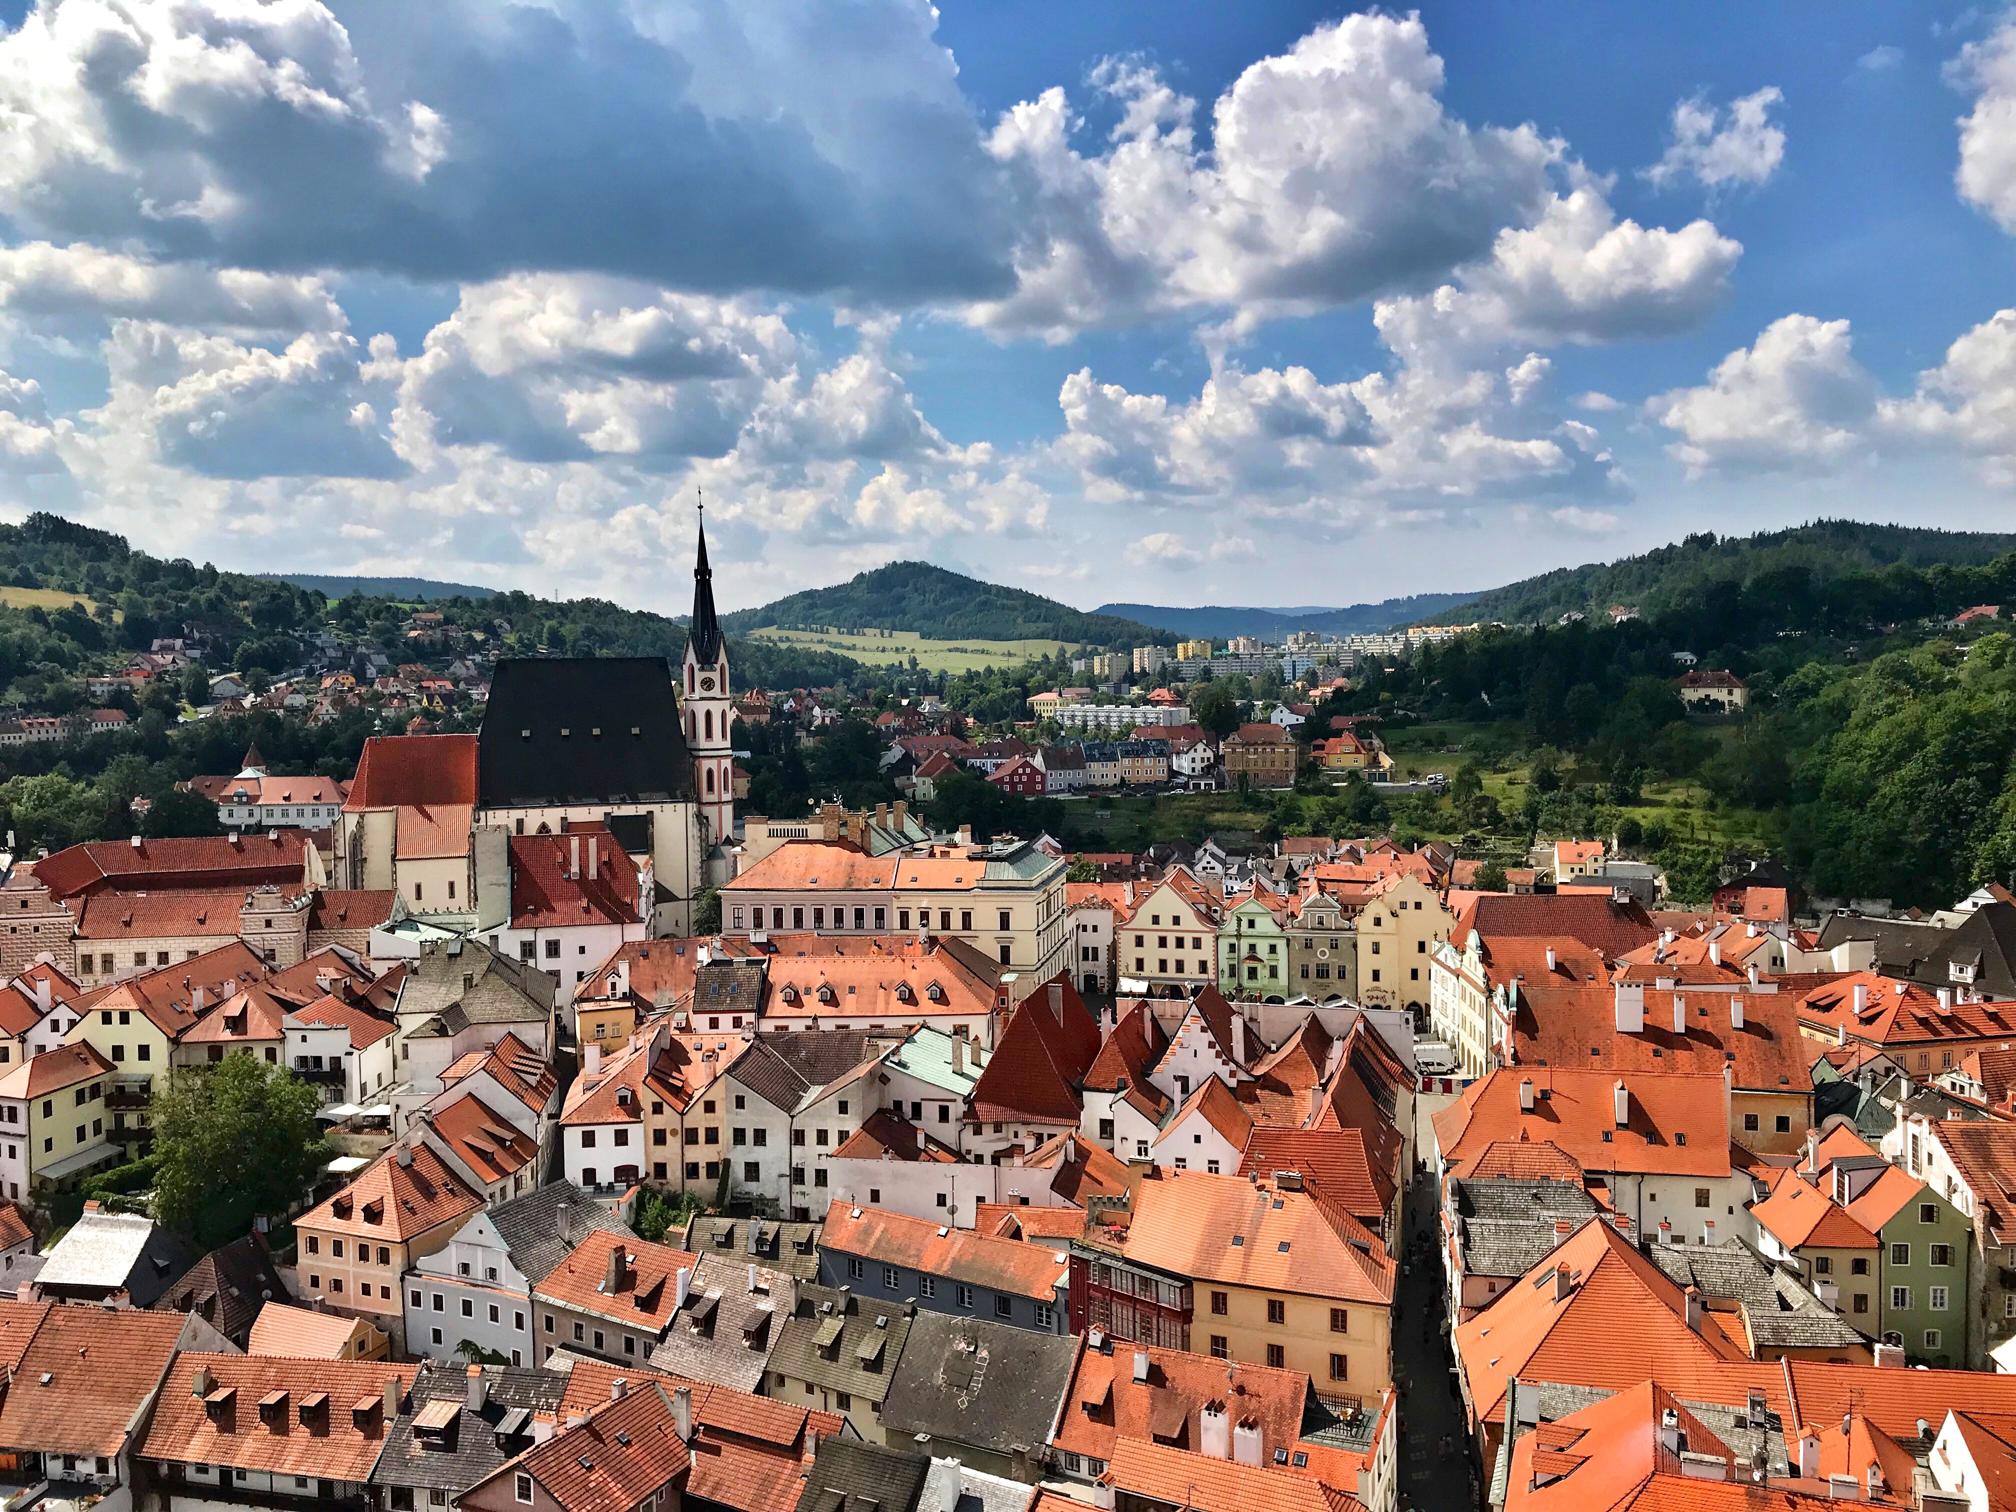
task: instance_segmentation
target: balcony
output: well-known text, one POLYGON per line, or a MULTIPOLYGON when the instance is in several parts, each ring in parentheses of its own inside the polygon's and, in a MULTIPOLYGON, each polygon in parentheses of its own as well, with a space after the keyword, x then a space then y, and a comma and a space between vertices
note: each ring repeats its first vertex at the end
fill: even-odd
POLYGON ((124 1111, 147 1108, 151 1101, 151 1078, 114 1075, 109 1081, 106 1089, 105 1102, 108 1109, 124 1111))

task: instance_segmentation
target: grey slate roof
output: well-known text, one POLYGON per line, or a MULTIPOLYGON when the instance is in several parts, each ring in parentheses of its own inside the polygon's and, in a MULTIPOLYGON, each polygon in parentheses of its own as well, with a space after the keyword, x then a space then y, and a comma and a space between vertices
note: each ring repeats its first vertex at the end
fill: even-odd
POLYGON ((767 979, 766 960, 738 957, 710 960, 695 969, 691 1012, 697 1025, 700 1014, 745 1014, 754 1017, 761 1012, 767 979))
POLYGON ((771 1373, 864 1398, 879 1406, 888 1396, 913 1323, 912 1310, 902 1305, 859 1297, 841 1289, 805 1284, 798 1287, 796 1310, 781 1328, 768 1365, 771 1373))
POLYGON ((38 1284, 52 1300, 98 1300, 119 1289, 126 1289, 134 1307, 149 1308, 197 1258, 192 1248, 177 1235, 147 1217, 106 1212, 86 1212, 46 1254, 38 1284))
POLYGON ((914 1319, 883 1408, 882 1421, 889 1430, 907 1435, 928 1434, 933 1440, 988 1449, 1006 1455, 1044 1445, 1067 1387, 1079 1347, 1076 1336, 1054 1336, 980 1319, 924 1311, 914 1319))
POLYGON ((1561 1242, 1556 1220, 1567 1219, 1576 1226, 1599 1209, 1593 1198, 1579 1186, 1557 1181, 1490 1180, 1456 1181, 1456 1210, 1460 1221, 1459 1240, 1465 1273, 1489 1277, 1525 1275, 1561 1242))
POLYGON ((507 959, 476 939, 459 938, 425 943, 402 984, 397 1006, 398 1016, 440 1019, 439 1029, 423 1024, 409 1033, 422 1036, 456 1031, 470 1024, 520 1024, 551 1021, 556 989, 553 979, 534 965, 507 959))
POLYGON ((526 1367, 482 1366, 485 1394, 484 1407, 473 1413, 467 1408, 468 1368, 460 1363, 423 1361, 413 1382, 407 1409, 395 1419, 371 1476, 371 1484, 461 1493, 532 1445, 532 1415, 557 1413, 567 1379, 557 1372, 526 1367), (414 1431, 414 1417, 425 1404, 436 1401, 461 1402, 464 1408, 442 1434, 423 1437, 414 1431))
POLYGON ((591 1233, 606 1231, 632 1234, 632 1230, 572 1183, 561 1181, 538 1187, 491 1210, 489 1215, 515 1268, 534 1285, 544 1280, 561 1261, 591 1233))
POLYGON ((693 768, 677 707, 673 671, 663 657, 503 659, 496 664, 478 740, 479 806, 487 808, 690 800, 693 795, 693 768))
POLYGON ((289 1293, 264 1246, 254 1236, 248 1235, 224 1245, 201 1257, 151 1304, 154 1310, 196 1313, 236 1344, 244 1345, 253 1322, 266 1300, 289 1298, 289 1293))
POLYGON ((815 1281, 818 1275, 818 1244, 822 1223, 760 1219, 740 1219, 717 1215, 693 1214, 682 1229, 669 1231, 663 1241, 702 1255, 750 1261, 785 1274, 798 1281, 815 1281))
POLYGON ((863 1063, 874 1051, 868 1031, 848 1030, 809 1031, 758 1037, 726 1074, 781 1110, 792 1111, 800 1107, 808 1096, 863 1063))
POLYGON ((1651 1244, 1646 1251, 1665 1276, 1682 1286, 1695 1286, 1707 1298, 1738 1301, 1742 1304, 1759 1347, 1808 1349, 1865 1346, 1868 1338, 1826 1306, 1797 1278, 1764 1260, 1760 1253, 1738 1239, 1709 1246, 1651 1244))
POLYGON ((696 1380, 711 1381, 755 1394, 762 1384, 770 1352, 795 1306, 797 1285, 790 1276, 759 1266, 732 1251, 703 1254, 695 1270, 688 1301, 648 1359, 652 1367, 696 1380))
POLYGON ((916 1512, 931 1468, 931 1460, 923 1455, 834 1436, 821 1440, 798 1503, 798 1512, 916 1512))

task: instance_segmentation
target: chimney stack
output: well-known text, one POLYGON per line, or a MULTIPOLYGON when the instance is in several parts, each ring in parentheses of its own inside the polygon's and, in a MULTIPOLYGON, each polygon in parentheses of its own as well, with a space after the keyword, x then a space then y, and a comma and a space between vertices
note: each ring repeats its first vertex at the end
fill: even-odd
POLYGON ((675 1276, 675 1310, 684 1308, 689 1297, 692 1278, 692 1267, 680 1267, 675 1276))
POLYGON ((568 868, 566 875, 569 880, 575 880, 580 877, 581 849, 581 837, 579 833, 570 831, 568 836, 569 848, 568 868))
POLYGON ((1685 1291, 1684 1301, 1686 1325, 1690 1330, 1698 1333, 1702 1328, 1705 1308, 1701 1294, 1695 1286, 1689 1285, 1685 1291))
POLYGON ((602 1053, 600 1044, 590 1040, 582 1046, 582 1071, 584 1075, 592 1076, 599 1073, 602 1053))
POLYGON ((626 1258, 624 1246, 619 1242, 611 1247, 607 1259, 602 1290, 605 1294, 612 1294, 618 1289, 625 1270, 626 1258))
POLYGON ((1672 1028, 1675 1036, 1685 1036, 1687 1026, 1684 996, 1676 990, 1671 996, 1672 1028))
POLYGON ((1644 987, 1640 984, 1620 982, 1615 985, 1615 1028, 1618 1033, 1638 1034, 1644 1031, 1644 987))
POLYGON ((385 1382, 383 1390, 383 1413, 384 1423, 388 1431, 392 1421, 399 1414, 402 1398, 402 1388, 398 1376, 389 1376, 385 1382))
POLYGON ((1719 967, 1721 963, 1721 949, 1719 940, 1710 940, 1708 947, 1708 953, 1710 964, 1719 967))
POLYGON ((1534 1110, 1535 1090, 1532 1078, 1521 1078, 1519 1085, 1519 1102, 1522 1113, 1530 1113, 1534 1110))
POLYGON ((1553 1294, 1556 1301, 1565 1300, 1573 1290, 1573 1275, 1568 1265, 1563 1261, 1555 1266, 1553 1294))
POLYGON ((1133 1380, 1137 1383, 1145 1383, 1149 1379, 1151 1359, 1147 1349, 1135 1349, 1133 1360, 1133 1380))
POLYGON ((610 1386, 610 1401, 620 1401, 627 1395, 628 1387, 628 1379, 620 1376, 613 1379, 610 1386))
POLYGON ((1867 1007, 1868 989, 1866 983, 1857 981, 1853 986, 1851 998, 1852 1010, 1858 1019, 1866 1012, 1867 1007))
POLYGON ((1557 961, 1555 948, 1550 944, 1546 949, 1545 954, 1546 970, 1550 976, 1556 971, 1557 961))
POLYGON ((673 1394, 673 1410, 676 1433, 682 1442, 690 1443, 693 1435, 692 1406, 692 1392, 689 1386, 682 1385, 675 1388, 673 1394))
POLYGON ((1234 1463, 1257 1467, 1263 1463, 1262 1433, 1258 1422, 1249 1417, 1241 1419, 1233 1428, 1234 1463))
POLYGON ((1730 1013, 1731 1029, 1736 1030, 1742 1030, 1745 1025, 1745 1005, 1742 995, 1736 995, 1731 998, 1730 1013))
POLYGON ((485 1405, 487 1394, 487 1384, 482 1365, 470 1364, 466 1371, 466 1407, 472 1413, 480 1413, 485 1405))
POLYGON ((1629 1126, 1630 1098, 1625 1082, 1620 1078, 1615 1081, 1613 1092, 1614 1116, 1615 1127, 1622 1128, 1629 1126))
POLYGON ((587 875, 591 878, 599 876, 599 837, 592 833, 588 836, 587 849, 587 875))

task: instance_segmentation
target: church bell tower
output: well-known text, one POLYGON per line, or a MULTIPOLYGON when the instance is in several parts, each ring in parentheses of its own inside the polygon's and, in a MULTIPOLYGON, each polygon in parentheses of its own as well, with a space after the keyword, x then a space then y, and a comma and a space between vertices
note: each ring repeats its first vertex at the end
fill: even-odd
POLYGON ((717 884, 728 876, 728 848, 734 844, 732 726, 734 715, 725 642, 716 613, 704 529, 704 511, 698 532, 693 608, 682 668, 682 713, 685 737, 693 762, 693 782, 699 820, 703 880, 717 884))

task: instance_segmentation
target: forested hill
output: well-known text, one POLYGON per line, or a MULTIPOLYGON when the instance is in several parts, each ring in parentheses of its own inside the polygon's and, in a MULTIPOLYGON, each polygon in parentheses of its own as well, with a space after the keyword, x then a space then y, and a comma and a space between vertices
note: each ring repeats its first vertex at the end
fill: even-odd
MULTIPOLYGON (((347 643, 400 647, 411 601, 359 592, 337 598, 278 579, 236 573, 137 551, 122 537, 39 512, 19 525, 0 525, 0 704, 61 713, 79 702, 81 674, 122 665, 127 655, 196 621, 231 648, 232 665, 240 672, 280 673, 301 664, 308 638, 329 627, 347 643)), ((681 655, 687 638, 684 622, 595 599, 556 601, 516 592, 485 593, 480 597, 433 598, 431 604, 464 629, 484 631, 498 655, 681 655)), ((821 686, 844 681, 860 672, 856 663, 829 653, 735 640, 730 654, 739 686, 821 686)))
POLYGON ((1514 624, 1550 622, 1571 611, 1597 617, 1613 606, 1627 606, 1645 617, 1689 608, 1716 587, 1768 588, 1775 582, 1796 599, 1843 578, 1881 575, 1892 567, 1977 566, 2016 549, 2016 534, 1946 530, 1824 519, 1796 527, 1744 537, 1720 537, 1708 532, 1619 561, 1559 569, 1470 597, 1462 606, 1434 616, 1438 623, 1493 621, 1514 624))
POLYGON ((412 577, 383 577, 284 572, 257 574, 262 578, 320 592, 331 598, 341 598, 354 592, 369 596, 412 602, 457 598, 478 599, 490 597, 498 590, 492 588, 412 577))
POLYGON ((1415 623, 1470 602, 1474 595, 1462 593, 1427 593, 1343 607, 1158 606, 1132 603, 1102 604, 1095 613, 1132 620, 1183 636, 1225 639, 1240 635, 1256 636, 1277 644, 1290 632, 1309 631, 1332 635, 1376 633, 1415 623))
POLYGON ((1030 592, 992 584, 922 562, 899 562, 859 574, 843 584, 796 593, 767 605, 726 616, 723 624, 732 634, 767 627, 848 631, 875 629, 912 632, 938 639, 1004 640, 1046 638, 1080 644, 1116 646, 1173 641, 1170 633, 1112 616, 1087 613, 1030 592))

